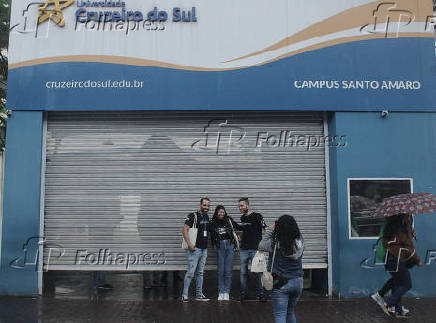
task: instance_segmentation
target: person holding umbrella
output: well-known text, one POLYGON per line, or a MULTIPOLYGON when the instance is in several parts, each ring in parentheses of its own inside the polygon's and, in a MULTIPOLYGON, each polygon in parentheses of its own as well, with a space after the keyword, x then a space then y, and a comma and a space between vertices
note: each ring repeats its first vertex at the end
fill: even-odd
POLYGON ((423 214, 436 212, 436 195, 428 193, 411 193, 393 196, 384 199, 381 204, 377 207, 373 214, 374 217, 387 217, 386 226, 383 232, 383 246, 387 251, 387 255, 385 264, 385 268, 391 275, 393 279, 393 290, 390 297, 382 308, 388 315, 396 317, 403 318, 409 315, 402 310, 401 298, 407 291, 411 289, 412 285, 409 269, 415 265, 422 266, 422 262, 415 249, 413 242, 414 235, 410 220, 410 214, 423 214))
POLYGON ((388 218, 383 234, 383 245, 387 251, 387 258, 385 268, 391 275, 393 280, 393 286, 392 293, 386 303, 382 308, 387 314, 393 317, 402 318, 410 316, 403 310, 402 301, 402 297, 406 292, 412 288, 412 283, 409 269, 415 265, 422 266, 421 260, 413 244, 413 236, 408 219, 409 214, 399 214, 388 218))
MULTIPOLYGON (((386 281, 382 288, 377 292, 370 297, 383 309, 385 305, 384 297, 390 290, 392 293, 394 286, 394 281, 391 276, 388 281, 386 281)), ((377 257, 381 260, 386 261, 386 250, 383 246, 382 248, 384 230, 389 220, 385 220, 385 221, 381 227, 380 232, 380 236, 379 240, 380 246, 377 247, 377 257), (381 250, 378 248, 382 247, 381 250)), ((416 240, 416 233, 413 226, 413 215, 409 215, 404 218, 404 220, 408 226, 409 226, 413 236, 416 240)), ((401 311, 406 314, 410 312, 408 309, 403 306, 401 311)))

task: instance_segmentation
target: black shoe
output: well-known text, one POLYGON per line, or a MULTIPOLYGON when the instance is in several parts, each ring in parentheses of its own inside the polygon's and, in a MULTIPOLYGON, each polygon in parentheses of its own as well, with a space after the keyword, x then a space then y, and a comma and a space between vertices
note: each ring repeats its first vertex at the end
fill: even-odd
POLYGON ((199 294, 201 295, 196 295, 198 296, 194 299, 197 301, 209 301, 211 300, 204 295, 205 294, 199 294))
POLYGON ((248 297, 246 295, 242 294, 241 294, 239 298, 239 301, 242 302, 248 299, 248 297))
POLYGON ((267 300, 265 296, 264 295, 260 295, 259 297, 258 295, 258 301, 261 302, 267 302, 267 300))
POLYGON ((113 286, 109 284, 105 283, 105 284, 98 285, 97 288, 99 289, 112 290, 113 288, 113 286))

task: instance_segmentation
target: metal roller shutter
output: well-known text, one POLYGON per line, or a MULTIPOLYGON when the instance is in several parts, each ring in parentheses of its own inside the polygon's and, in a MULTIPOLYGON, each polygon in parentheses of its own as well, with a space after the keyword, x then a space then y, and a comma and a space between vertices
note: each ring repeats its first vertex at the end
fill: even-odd
MULTIPOLYGON (((307 245, 304 257, 304 268, 325 268, 327 264, 327 226, 324 145, 308 148, 307 141, 311 146, 324 135, 322 114, 277 112, 166 112, 73 112, 49 113, 48 120, 46 162, 44 232, 45 236, 44 261, 46 270, 184 270, 186 265, 185 255, 180 246, 181 230, 186 215, 197 208, 201 197, 208 196, 211 200, 211 216, 217 203, 225 205, 229 214, 239 222, 241 218, 236 204, 239 197, 246 196, 250 198, 253 209, 263 214, 268 225, 284 213, 295 216, 306 239, 307 245)), ((209 250, 207 268, 216 268, 215 252, 209 250)))

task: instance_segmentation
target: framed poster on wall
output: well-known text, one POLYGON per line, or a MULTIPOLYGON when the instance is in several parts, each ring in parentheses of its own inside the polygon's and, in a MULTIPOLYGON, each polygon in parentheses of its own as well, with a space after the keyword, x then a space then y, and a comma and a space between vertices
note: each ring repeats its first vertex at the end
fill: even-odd
POLYGON ((375 218, 371 216, 378 204, 385 198, 401 194, 411 193, 413 185, 411 178, 348 178, 348 184, 349 236, 351 239, 356 238, 368 238, 372 239, 379 238, 380 228, 384 221, 384 218, 375 218))

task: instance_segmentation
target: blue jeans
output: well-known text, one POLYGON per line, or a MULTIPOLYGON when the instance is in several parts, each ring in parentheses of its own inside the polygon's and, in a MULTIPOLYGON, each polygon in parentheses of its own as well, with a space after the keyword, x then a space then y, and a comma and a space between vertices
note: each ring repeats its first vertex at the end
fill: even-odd
POLYGON ((402 296, 408 292, 412 287, 411 277, 408 268, 400 261, 396 258, 389 255, 385 266, 386 270, 390 273, 393 279, 393 286, 392 293, 387 302, 388 307, 395 306, 396 312, 402 312, 402 296))
POLYGON ((186 250, 186 253, 188 261, 187 267, 187 271, 185 275, 184 282, 183 295, 188 297, 189 289, 192 280, 195 276, 196 282, 196 296, 202 295, 203 273, 207 257, 207 249, 196 248, 192 253, 190 250, 186 250))
POLYGON ((272 296, 273 309, 274 313, 275 323, 296 323, 296 320, 294 308, 301 294, 303 285, 303 277, 291 279, 279 289, 273 289, 272 296))
POLYGON ((106 283, 105 276, 106 278, 106 273, 102 271, 96 271, 94 272, 93 273, 93 288, 95 289, 100 285, 102 285, 106 283))
MULTIPOLYGON (((257 251, 258 250, 240 250, 240 273, 241 295, 247 295, 248 289, 247 283, 248 273, 248 264, 251 263, 257 251)), ((263 296, 263 289, 261 281, 261 274, 263 273, 254 273, 256 277, 256 287, 258 292, 258 296, 263 296)))
POLYGON ((229 240, 220 240, 220 246, 218 250, 218 289, 219 293, 230 293, 231 286, 232 280, 233 260, 234 252, 234 244, 229 240))

